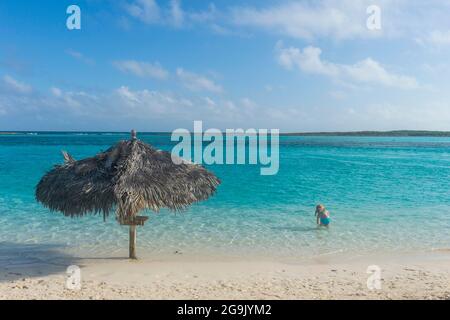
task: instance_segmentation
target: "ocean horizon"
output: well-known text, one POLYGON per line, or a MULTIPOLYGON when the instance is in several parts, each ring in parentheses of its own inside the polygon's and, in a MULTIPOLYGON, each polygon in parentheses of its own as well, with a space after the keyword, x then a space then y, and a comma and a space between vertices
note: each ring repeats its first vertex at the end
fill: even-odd
MULTIPOLYGON (((420 130, 409 130, 403 129, 401 130, 372 130, 334 131, 307 131, 303 132, 287 131, 280 131, 279 136, 374 136, 397 137, 450 137, 450 131, 420 130)), ((90 135, 129 135, 129 131, 68 131, 48 130, 50 131, 42 130, 7 130, 3 131, 0 131, 0 135, 15 135, 26 134, 30 135, 65 134, 90 135)), ((139 131, 139 135, 172 135, 173 131, 139 131)), ((224 134, 226 134, 225 130, 219 130, 224 134)), ((204 135, 209 133, 203 132, 204 135)), ((247 135, 252 133, 246 132, 247 135)), ((193 133, 193 129, 189 132, 193 133)))
MULTIPOLYGON (((138 228, 138 254, 142 257, 154 257, 180 255, 198 257, 225 257, 245 259, 257 258, 296 261, 327 255, 342 255, 353 257, 377 254, 392 254, 426 252, 450 248, 450 221, 448 191, 450 187, 450 137, 403 137, 281 136, 280 141, 280 169, 276 176, 261 176, 257 165, 213 165, 205 166, 223 181, 214 197, 177 214, 164 210, 157 214, 149 211, 141 214, 151 217, 145 226, 138 228), (314 210, 317 203, 323 203, 331 213, 332 223, 329 229, 316 228, 314 210)), ((61 134, 24 134, 0 136, 0 243, 52 245, 60 248, 63 252, 86 257, 109 257, 126 256, 128 248, 128 229, 118 224, 112 215, 104 222, 101 215, 78 218, 68 218, 57 212, 51 212, 35 201, 35 187, 40 178, 55 165, 64 162, 60 150, 66 150, 76 159, 89 157, 108 148, 119 140, 128 139, 129 134, 81 134, 68 132, 61 134)), ((138 137, 158 149, 170 151, 174 144, 167 135, 144 135, 138 137)))

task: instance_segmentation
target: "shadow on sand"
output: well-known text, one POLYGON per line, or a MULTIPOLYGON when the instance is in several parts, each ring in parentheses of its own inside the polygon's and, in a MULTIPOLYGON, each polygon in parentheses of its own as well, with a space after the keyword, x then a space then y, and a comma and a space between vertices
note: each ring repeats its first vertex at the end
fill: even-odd
POLYGON ((81 259, 69 255, 64 252, 64 246, 53 244, 28 244, 5 242, 0 242, 0 282, 13 281, 19 279, 33 277, 39 277, 66 272, 68 266, 73 265, 78 265, 81 267, 80 263, 81 259))

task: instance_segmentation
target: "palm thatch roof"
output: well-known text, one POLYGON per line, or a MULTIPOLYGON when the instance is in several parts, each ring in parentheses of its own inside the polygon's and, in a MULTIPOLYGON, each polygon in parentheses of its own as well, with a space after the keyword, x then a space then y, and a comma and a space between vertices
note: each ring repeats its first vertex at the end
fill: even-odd
POLYGON ((36 199, 44 205, 53 211, 61 211, 64 215, 73 217, 89 214, 103 214, 104 218, 115 210, 119 219, 134 218, 141 209, 149 209, 158 211, 162 208, 168 208, 177 212, 193 203, 206 199, 214 193, 220 181, 216 176, 199 165, 184 161, 180 164, 173 163, 170 152, 158 150, 147 144, 134 138, 128 141, 121 141, 106 151, 98 154, 94 157, 77 161, 64 151, 65 164, 57 165, 42 178, 36 188, 36 199))

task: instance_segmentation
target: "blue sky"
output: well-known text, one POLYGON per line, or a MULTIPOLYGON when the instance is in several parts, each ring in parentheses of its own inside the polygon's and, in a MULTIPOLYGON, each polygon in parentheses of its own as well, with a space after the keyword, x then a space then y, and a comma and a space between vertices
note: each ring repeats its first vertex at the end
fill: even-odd
POLYGON ((219 1, 105 0, 65 1, 61 0, 23 1, 0 1, 0 130, 67 130, 124 131, 133 128, 142 131, 165 131, 177 128, 192 128, 193 120, 203 120, 205 128, 277 128, 284 132, 305 131, 423 129, 432 130, 450 130, 450 1, 389 0, 267 1, 219 1), (73 3, 81 8, 81 30, 68 30, 66 26, 66 9, 73 3), (366 25, 368 5, 376 4, 381 9, 381 30, 369 30, 366 25))

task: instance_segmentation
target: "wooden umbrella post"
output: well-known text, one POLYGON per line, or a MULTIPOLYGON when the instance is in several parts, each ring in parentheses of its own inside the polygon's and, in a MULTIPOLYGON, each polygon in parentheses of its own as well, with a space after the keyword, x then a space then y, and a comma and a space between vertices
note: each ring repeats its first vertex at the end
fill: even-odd
POLYGON ((129 234, 130 237, 129 242, 129 258, 135 260, 137 259, 136 252, 136 225, 130 225, 130 229, 129 234))
MULTIPOLYGON (((130 221, 130 225, 129 236, 130 237, 129 242, 129 258, 135 260, 137 259, 136 250, 136 226, 139 222, 134 220, 136 219, 132 219, 135 221, 130 221)), ((135 129, 131 130, 131 140, 133 141, 137 140, 136 133, 135 129)))
POLYGON ((129 217, 120 219, 119 221, 121 225, 125 225, 129 226, 129 258, 135 260, 137 259, 136 248, 137 230, 136 226, 143 226, 148 219, 148 217, 144 216, 136 216, 134 217, 129 217))

